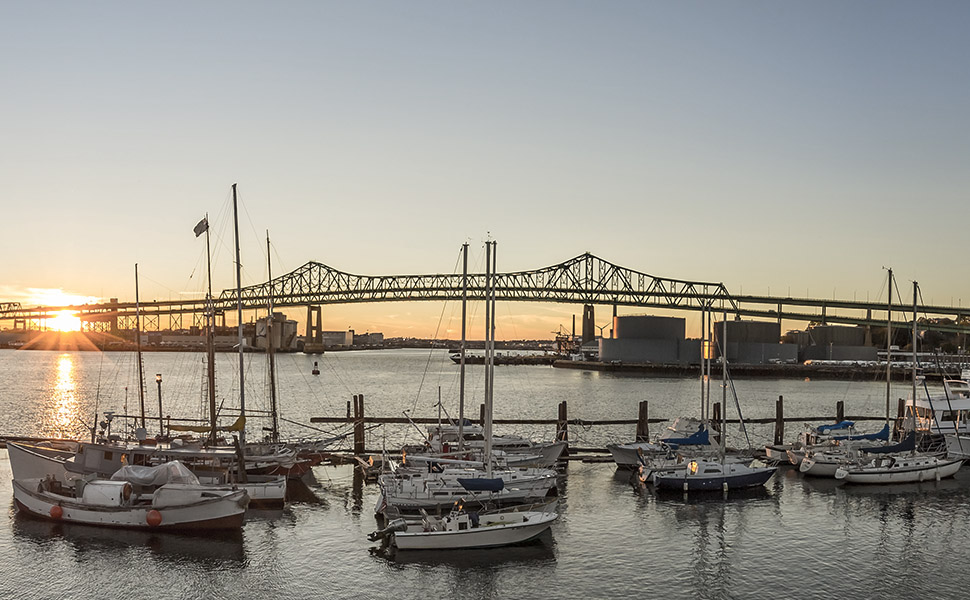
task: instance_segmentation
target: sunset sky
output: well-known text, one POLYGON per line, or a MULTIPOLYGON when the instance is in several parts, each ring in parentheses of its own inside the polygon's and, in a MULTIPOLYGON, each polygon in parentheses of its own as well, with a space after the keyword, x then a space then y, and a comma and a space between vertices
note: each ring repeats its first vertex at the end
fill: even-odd
MULTIPOLYGON (((272 237, 277 276, 314 260, 354 274, 455 273, 460 245, 468 240, 478 269, 487 235, 498 241, 500 271, 541 268, 589 251, 606 260, 660 277, 723 282, 733 293, 885 299, 885 267, 894 267, 902 289, 918 279, 927 303, 961 305, 970 302, 965 235, 970 209, 970 3, 960 1, 638 2, 531 2, 7 2, 0 4, 0 114, 0 195, 4 209, 0 300, 36 304, 57 297, 134 300, 134 263, 139 263, 142 299, 196 298, 204 287, 204 243, 191 229, 207 212, 214 226, 216 290, 233 286, 230 185, 239 182, 245 286, 266 280, 265 231, 272 237)), ((420 337, 457 337, 454 306, 397 303, 324 308, 324 327, 420 337)), ((500 307, 500 338, 549 337, 583 308, 548 304, 500 307)), ((597 306, 597 323, 606 326, 610 308, 597 306)))

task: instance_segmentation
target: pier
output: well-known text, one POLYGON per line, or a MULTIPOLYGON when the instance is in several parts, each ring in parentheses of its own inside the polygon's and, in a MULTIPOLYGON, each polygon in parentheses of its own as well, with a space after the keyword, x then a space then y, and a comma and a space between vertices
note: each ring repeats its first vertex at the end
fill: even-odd
MULTIPOLYGON (((639 402, 637 418, 627 419, 607 419, 601 420, 569 419, 566 400, 559 403, 557 417, 553 419, 493 419, 492 424, 517 425, 554 425, 556 429, 556 441, 566 441, 567 449, 563 455, 568 460, 587 460, 608 452, 606 448, 569 446, 569 426, 577 426, 587 428, 600 426, 621 425, 633 425, 634 433, 630 438, 638 442, 650 442, 649 425, 665 423, 672 419, 649 417, 649 400, 639 402)), ((352 401, 347 401, 347 416, 319 416, 310 418, 310 423, 323 424, 353 424, 353 444, 351 448, 332 450, 330 454, 360 456, 381 454, 383 450, 367 449, 366 444, 366 433, 368 426, 413 424, 418 425, 434 425, 448 421, 439 418, 423 417, 394 417, 366 416, 363 395, 355 395, 352 401)), ((846 415, 844 401, 837 401, 833 414, 791 417, 784 414, 784 397, 778 396, 775 417, 761 418, 746 418, 743 422, 754 424, 774 424, 774 444, 783 443, 786 423, 861 421, 886 421, 886 415, 846 415)), ((719 433, 721 407, 720 403, 713 403, 712 429, 719 433)), ((899 398, 896 417, 892 420, 896 429, 901 424, 905 408, 905 400, 899 398)), ((481 403, 478 418, 472 422, 480 425, 484 424, 485 405, 481 403)), ((739 424, 740 419, 724 419, 727 424, 739 424)), ((354 461, 350 459, 342 462, 354 461)))

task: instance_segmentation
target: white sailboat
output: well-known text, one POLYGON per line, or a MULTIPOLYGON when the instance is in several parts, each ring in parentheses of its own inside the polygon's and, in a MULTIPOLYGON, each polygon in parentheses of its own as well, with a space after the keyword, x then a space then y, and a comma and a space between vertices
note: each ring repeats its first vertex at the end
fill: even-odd
MULTIPOLYGON (((955 475, 963 463, 963 458, 948 458, 938 453, 916 451, 916 429, 914 421, 912 428, 906 435, 903 441, 895 447, 877 448, 868 451, 875 456, 856 463, 850 463, 837 468, 834 477, 847 483, 876 484, 908 483, 937 480, 955 475)), ((912 334, 913 356, 912 379, 913 389, 912 402, 915 403, 917 382, 919 378, 916 361, 918 284, 914 281, 913 298, 913 315, 912 334)), ((910 414, 917 414, 913 403, 910 414)), ((890 270, 890 283, 892 278, 890 270)))
MULTIPOLYGON (((525 467, 511 467, 495 468, 493 455, 492 414, 492 379, 495 371, 486 362, 484 442, 481 462, 411 457, 411 464, 418 460, 421 468, 397 468, 395 472, 382 474, 379 478, 381 493, 374 512, 385 514, 413 513, 422 510, 448 510, 456 501, 465 505, 474 504, 482 506, 519 504, 537 501, 556 494, 556 472, 548 469, 525 467), (441 468, 433 468, 432 462, 437 464, 441 468)), ((486 353, 494 353, 494 293, 493 270, 494 242, 487 242, 486 275, 486 353)), ((463 419, 459 419, 458 447, 460 452, 466 452, 463 419)))

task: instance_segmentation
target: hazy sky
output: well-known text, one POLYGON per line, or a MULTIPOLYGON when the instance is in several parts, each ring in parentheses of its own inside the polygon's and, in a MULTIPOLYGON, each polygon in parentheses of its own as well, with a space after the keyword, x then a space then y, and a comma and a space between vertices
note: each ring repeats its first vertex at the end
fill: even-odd
MULTIPOLYGON (((202 290, 204 245, 191 229, 207 211, 218 235, 215 288, 233 286, 228 191, 237 181, 242 205, 244 285, 265 280, 265 229, 273 237, 275 275, 315 260, 358 275, 454 272, 460 244, 469 240, 477 257, 488 232, 499 244, 501 271, 540 268, 589 251, 612 262, 658 276, 724 282, 732 292, 884 299, 885 266, 893 266, 901 282, 919 280, 926 300, 939 304, 970 303, 970 285, 965 268, 970 180, 970 3, 962 1, 674 2, 315 2, 3 2, 0 6, 0 190, 4 216, 0 300, 23 300, 35 289, 57 289, 84 296, 134 298, 133 265, 139 263, 142 298, 173 299, 202 290)), ((430 337, 453 308, 434 304, 382 304, 324 309, 324 326, 430 337)), ((508 307, 504 337, 547 336, 581 307, 519 305, 508 307)), ((597 322, 605 326, 609 308, 601 307, 597 322)))

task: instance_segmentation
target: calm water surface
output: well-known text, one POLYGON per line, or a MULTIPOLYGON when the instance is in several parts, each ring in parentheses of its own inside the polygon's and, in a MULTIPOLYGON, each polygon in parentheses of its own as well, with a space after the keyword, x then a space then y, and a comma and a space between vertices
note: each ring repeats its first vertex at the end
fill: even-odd
MULTIPOLYGON (((970 519, 970 467, 944 482, 892 487, 850 487, 806 479, 790 469, 780 470, 762 491, 727 498, 659 497, 636 489, 609 464, 570 463, 560 481, 561 518, 536 545, 486 551, 381 555, 365 536, 377 527, 373 512, 377 487, 360 483, 348 467, 316 467, 312 487, 320 501, 290 504, 282 513, 252 513, 240 534, 211 537, 112 531, 23 519, 12 506, 9 461, 0 451, 0 496, 7 508, 7 523, 0 531, 0 598, 425 598, 865 598, 964 598, 970 519)), ((344 415, 351 394, 364 393, 369 415, 396 416, 406 409, 416 416, 435 416, 438 393, 449 413, 457 412, 457 368, 443 351, 373 351, 316 356, 284 355, 280 362, 285 432, 293 438, 325 435, 302 426, 312 416, 344 415), (321 376, 310 376, 313 360, 320 362, 321 376)), ((0 351, 0 406, 3 434, 83 436, 97 411, 138 412, 132 356, 124 353, 73 353, 0 351)), ((499 367, 496 374, 496 416, 554 418, 559 401, 567 400, 571 419, 635 418, 638 401, 648 399, 653 418, 697 413, 699 383, 695 380, 645 378, 539 367, 499 367)), ((845 401, 847 414, 881 414, 886 404, 884 383, 771 380, 740 380, 735 383, 745 417, 773 416, 775 399, 783 394, 788 415, 833 415, 836 401, 845 401)), ((201 353, 154 353, 145 356, 148 419, 159 415, 154 373, 163 373, 163 414, 198 417, 203 403, 201 353)), ((632 426, 571 428, 573 444, 595 446, 632 437, 632 426)), ((247 357, 247 406, 259 410, 267 407, 263 356, 247 357)), ((228 408, 238 395, 237 356, 219 355, 218 396, 228 408)), ((404 427, 371 430, 367 446, 391 448, 417 435, 404 427)), ((469 367, 468 398, 475 415, 482 395, 482 367, 469 367)), ((751 426, 748 432, 754 444, 764 443, 772 433, 767 426, 751 426)), ((515 432, 548 437, 552 432, 536 426, 515 432)), ((731 428, 731 443, 744 444, 740 430, 731 428)), ((252 420, 248 437, 258 437, 261 423, 252 420)), ((909 391, 902 385, 893 388, 893 401, 909 391)))

